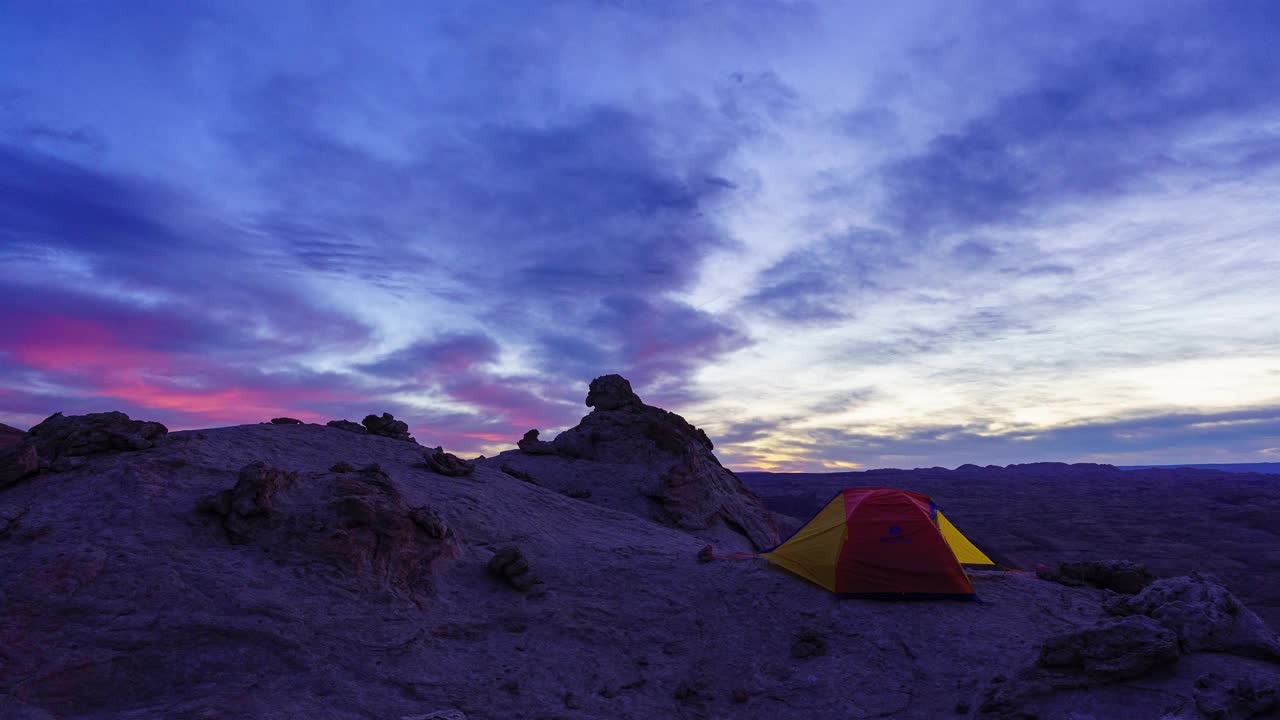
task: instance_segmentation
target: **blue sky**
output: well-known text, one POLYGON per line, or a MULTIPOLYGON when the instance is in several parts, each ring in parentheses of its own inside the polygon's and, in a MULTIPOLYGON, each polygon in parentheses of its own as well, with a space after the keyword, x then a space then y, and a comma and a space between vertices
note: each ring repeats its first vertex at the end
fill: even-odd
POLYGON ((704 426, 731 467, 806 470, 1058 460, 1129 463, 1280 461, 1280 9, 1273 3, 1047 3, 557 2, 423 3, 14 3, 0 17, 0 290, 7 309, 0 333, 0 421, 25 428, 51 413, 119 409, 181 429, 257 421, 282 413, 314 421, 388 411, 408 420, 422 442, 465 453, 496 453, 533 426, 551 434, 581 417, 587 381, 610 371, 627 375, 644 398, 704 426))

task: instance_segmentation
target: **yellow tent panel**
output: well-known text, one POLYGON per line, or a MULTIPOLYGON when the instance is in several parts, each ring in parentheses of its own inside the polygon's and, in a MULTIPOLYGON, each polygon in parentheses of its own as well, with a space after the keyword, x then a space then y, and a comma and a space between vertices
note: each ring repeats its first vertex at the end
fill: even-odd
POLYGON ((843 493, 838 494, 822 511, 783 544, 762 556, 772 563, 782 567, 836 593, 836 570, 837 562, 848 533, 843 493))
POLYGON ((958 559, 962 564, 975 565, 997 565, 962 534, 944 515, 940 510, 936 514, 938 526, 942 535, 958 559))

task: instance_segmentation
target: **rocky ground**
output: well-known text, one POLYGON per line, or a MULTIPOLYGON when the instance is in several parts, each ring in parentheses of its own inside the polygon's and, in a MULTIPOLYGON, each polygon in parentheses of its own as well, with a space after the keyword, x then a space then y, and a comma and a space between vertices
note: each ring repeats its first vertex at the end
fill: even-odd
MULTIPOLYGON (((377 417, 392 436, 346 428, 284 422, 165 434, 115 417, 74 418, 5 450, 0 466, 35 452, 36 466, 0 488, 0 718, 336 718, 351 719, 504 718, 1242 718, 1275 715, 1280 655, 1274 634, 1211 578, 1142 579, 1139 595, 1048 581, 1029 573, 976 573, 979 603, 844 601, 757 560, 698 562, 704 543, 750 548, 777 530, 757 499, 716 463, 696 427, 637 401, 619 406, 599 402, 568 450, 538 446, 472 462, 417 444, 377 417)), ((1106 569, 1079 576, 1106 585, 1106 569)))

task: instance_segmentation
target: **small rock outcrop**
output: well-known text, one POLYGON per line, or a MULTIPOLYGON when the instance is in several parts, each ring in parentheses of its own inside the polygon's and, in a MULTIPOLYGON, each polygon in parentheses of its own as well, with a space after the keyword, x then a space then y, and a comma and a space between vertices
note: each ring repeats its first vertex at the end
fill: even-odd
POLYGON ((39 472, 39 457, 35 445, 30 443, 25 443, 20 445, 0 450, 0 488, 6 487, 39 472))
POLYGON ((390 477, 376 464, 354 472, 342 467, 337 471, 302 475, 255 462, 241 469, 236 485, 203 501, 198 508, 219 517, 230 543, 258 545, 279 562, 303 565, 318 562, 331 567, 337 580, 365 588, 369 585, 417 601, 430 594, 434 569, 439 562, 456 556, 459 549, 455 535, 438 513, 427 507, 409 507, 390 477))
POLYGON ((368 430, 361 424, 343 419, 344 420, 333 420, 326 423, 326 426, 360 434, 367 434, 368 430))
POLYGON ((281 425, 286 425, 303 424, 301 420, 289 417, 278 417, 270 420, 270 424, 281 425))
POLYGON ((982 716, 1025 719, 1039 717, 1033 706, 1057 691, 1079 689, 1131 680, 1177 661, 1181 655, 1176 634, 1148 617, 1127 617, 1106 622, 1094 627, 1050 637, 1043 643, 1037 665, 1023 670, 1011 678, 996 676, 984 693, 979 710, 982 716))
POLYGON ((22 437, 21 442, 0 452, 0 488, 41 471, 59 472, 73 469, 83 463, 85 456, 146 449, 151 447, 168 432, 165 426, 156 422, 133 421, 123 412, 106 412, 75 416, 66 416, 56 413, 34 427, 22 437))
POLYGON ((1273 716, 1268 714, 1280 711, 1280 676, 1263 677, 1253 676, 1229 678, 1217 673, 1206 673, 1196 680, 1194 694, 1196 707, 1204 716, 1213 720, 1246 720, 1250 718, 1273 716))
POLYGON ((656 483, 644 492, 661 504, 662 513, 658 520, 686 530, 703 530, 722 524, 746 536, 758 550, 775 546, 779 540, 776 522, 757 496, 715 458, 712 442, 705 433, 675 413, 644 404, 626 379, 618 375, 606 375, 592 380, 585 403, 595 409, 576 426, 559 434, 552 443, 559 455, 566 457, 643 466, 656 483))
POLYGON ((1089 585, 1131 595, 1139 593, 1157 578, 1143 565, 1128 561, 1085 561, 1059 563, 1056 568, 1037 568, 1037 576, 1043 579, 1069 586, 1089 585))
POLYGON ((1176 661, 1180 652, 1176 634, 1150 618, 1134 616, 1108 622, 1096 627, 1048 638, 1042 646, 1039 663, 1042 667, 1077 670, 1095 682, 1112 682, 1140 677, 1155 668, 1176 661))
POLYGON ((513 588, 522 592, 529 592, 542 583, 541 579, 530 571, 529 564, 521 551, 514 547, 505 547, 498 550, 490 560, 487 566, 489 572, 493 575, 502 579, 513 588))
POLYGON ((528 472, 515 468, 508 464, 501 464, 500 471, 514 478, 536 485, 540 484, 536 478, 528 472))
POLYGON ((1152 618, 1176 633, 1182 649, 1187 652, 1204 650, 1224 652, 1280 661, 1280 639, 1255 613, 1246 607, 1214 577, 1197 573, 1189 576, 1170 578, 1153 582, 1136 596, 1115 596, 1104 604, 1108 612, 1120 616, 1138 615, 1152 618))
POLYGON ((557 452, 553 443, 547 441, 539 440, 539 431, 536 429, 530 429, 517 444, 518 448, 524 453, 538 455, 553 455, 557 452))
POLYGON ((417 442, 410 434, 407 423, 396 419, 389 413, 384 412, 380 417, 372 414, 365 417, 362 422, 368 433, 404 441, 417 442))
POLYGON ((445 476, 458 477, 470 475, 474 472, 475 467, 474 463, 460 458, 450 453, 445 452, 442 447, 437 447, 424 454, 425 466, 431 471, 445 476))

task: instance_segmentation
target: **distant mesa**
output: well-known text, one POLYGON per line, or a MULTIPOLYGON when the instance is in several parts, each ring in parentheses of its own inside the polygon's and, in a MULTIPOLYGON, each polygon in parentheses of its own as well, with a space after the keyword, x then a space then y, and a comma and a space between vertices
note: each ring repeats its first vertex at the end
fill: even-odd
POLYGON ((278 417, 270 420, 270 424, 281 425, 290 425, 303 424, 301 420, 289 417, 278 417))
POLYGON ((713 444, 706 434, 676 414, 644 403, 626 378, 613 373, 592 380, 585 402, 595 410, 550 442, 540 440, 538 430, 530 430, 517 444, 519 450, 501 454, 502 461, 509 468, 561 481, 553 489, 607 506, 625 510, 684 530, 705 531, 731 542, 731 536, 744 537, 758 550, 777 545, 779 532, 772 516, 762 503, 732 472, 722 466, 712 452, 713 444), (572 474, 543 464, 583 460, 593 462, 573 465, 572 474))
POLYGON ((81 466, 86 456, 148 449, 169 432, 165 426, 156 422, 133 421, 123 412, 106 412, 75 416, 66 416, 56 413, 31 429, 18 443, 0 452, 0 488, 40 472, 61 472, 81 466))

